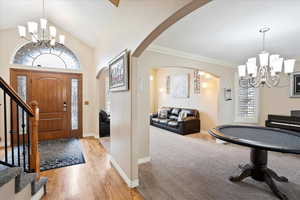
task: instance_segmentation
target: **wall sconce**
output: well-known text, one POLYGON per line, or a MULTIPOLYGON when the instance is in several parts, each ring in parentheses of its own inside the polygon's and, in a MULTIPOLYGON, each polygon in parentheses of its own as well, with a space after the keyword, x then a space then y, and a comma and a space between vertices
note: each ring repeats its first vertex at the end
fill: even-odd
POLYGON ((232 89, 228 88, 229 89, 225 88, 224 89, 224 97, 225 101, 229 101, 232 100, 232 89))
POLYGON ((202 88, 208 88, 208 83, 206 82, 202 82, 201 84, 202 88))
POLYGON ((149 80, 152 81, 154 80, 154 77, 151 75, 150 74, 149 80))
POLYGON ((205 76, 206 79, 210 79, 212 76, 210 74, 206 73, 205 76))

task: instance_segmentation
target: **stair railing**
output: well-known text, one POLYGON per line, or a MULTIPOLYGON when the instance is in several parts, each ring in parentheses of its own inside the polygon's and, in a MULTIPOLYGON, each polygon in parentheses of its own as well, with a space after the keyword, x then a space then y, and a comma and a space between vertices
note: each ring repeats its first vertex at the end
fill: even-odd
POLYGON ((21 97, 17 93, 14 89, 5 82, 1 76, 0 79, 0 87, 3 92, 3 105, 0 107, 3 112, 3 122, 1 122, 0 126, 3 126, 4 134, 4 158, 0 160, 0 164, 5 165, 11 167, 22 167, 25 172, 33 172, 37 173, 37 178, 39 178, 40 168, 40 160, 38 146, 38 132, 39 112, 38 103, 35 101, 31 102, 30 105, 23 101, 21 97))

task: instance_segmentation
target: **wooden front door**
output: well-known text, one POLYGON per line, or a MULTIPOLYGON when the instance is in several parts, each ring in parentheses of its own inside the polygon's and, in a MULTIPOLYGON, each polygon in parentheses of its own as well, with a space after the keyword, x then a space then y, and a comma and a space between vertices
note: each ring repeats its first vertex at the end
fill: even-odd
POLYGON ((54 72, 22 70, 16 69, 11 69, 11 77, 12 85, 19 93, 20 87, 19 78, 25 76, 27 81, 26 92, 27 97, 26 101, 29 102, 33 100, 37 101, 40 109, 39 132, 39 140, 43 140, 74 137, 82 137, 82 111, 81 107, 82 103, 82 78, 81 74, 59 73, 54 72))

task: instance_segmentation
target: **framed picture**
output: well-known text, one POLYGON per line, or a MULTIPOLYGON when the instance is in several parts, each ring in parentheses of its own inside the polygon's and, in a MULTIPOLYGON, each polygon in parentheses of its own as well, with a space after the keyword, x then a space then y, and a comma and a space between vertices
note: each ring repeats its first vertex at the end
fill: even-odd
POLYGON ((171 76, 170 85, 170 89, 172 97, 177 98, 189 98, 189 74, 182 74, 180 75, 173 75, 171 76))
POLYGON ((129 54, 127 50, 124 50, 122 53, 111 61, 109 63, 109 87, 110 91, 114 92, 119 91, 125 91, 129 90, 129 54))
POLYGON ((296 72, 291 75, 290 91, 290 97, 296 98, 300 98, 300 72, 296 72))

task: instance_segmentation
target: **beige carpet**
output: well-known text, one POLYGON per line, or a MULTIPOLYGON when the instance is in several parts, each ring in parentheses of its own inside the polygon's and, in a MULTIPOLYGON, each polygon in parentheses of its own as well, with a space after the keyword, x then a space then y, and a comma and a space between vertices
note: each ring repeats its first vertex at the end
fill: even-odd
MULTIPOLYGON (((180 136, 157 128, 151 127, 151 163, 140 165, 139 175, 140 183, 139 190, 146 200, 275 200, 277 199, 266 185, 255 181, 249 178, 240 183, 231 183, 227 178, 239 172, 237 166, 241 163, 247 163, 249 160, 249 149, 237 146, 220 144, 195 138, 180 136)), ((290 181, 289 183, 280 183, 276 182, 280 190, 286 194, 290 200, 300 200, 300 158, 296 156, 271 152, 269 155, 269 167, 275 170, 280 175, 288 177, 290 181)))

